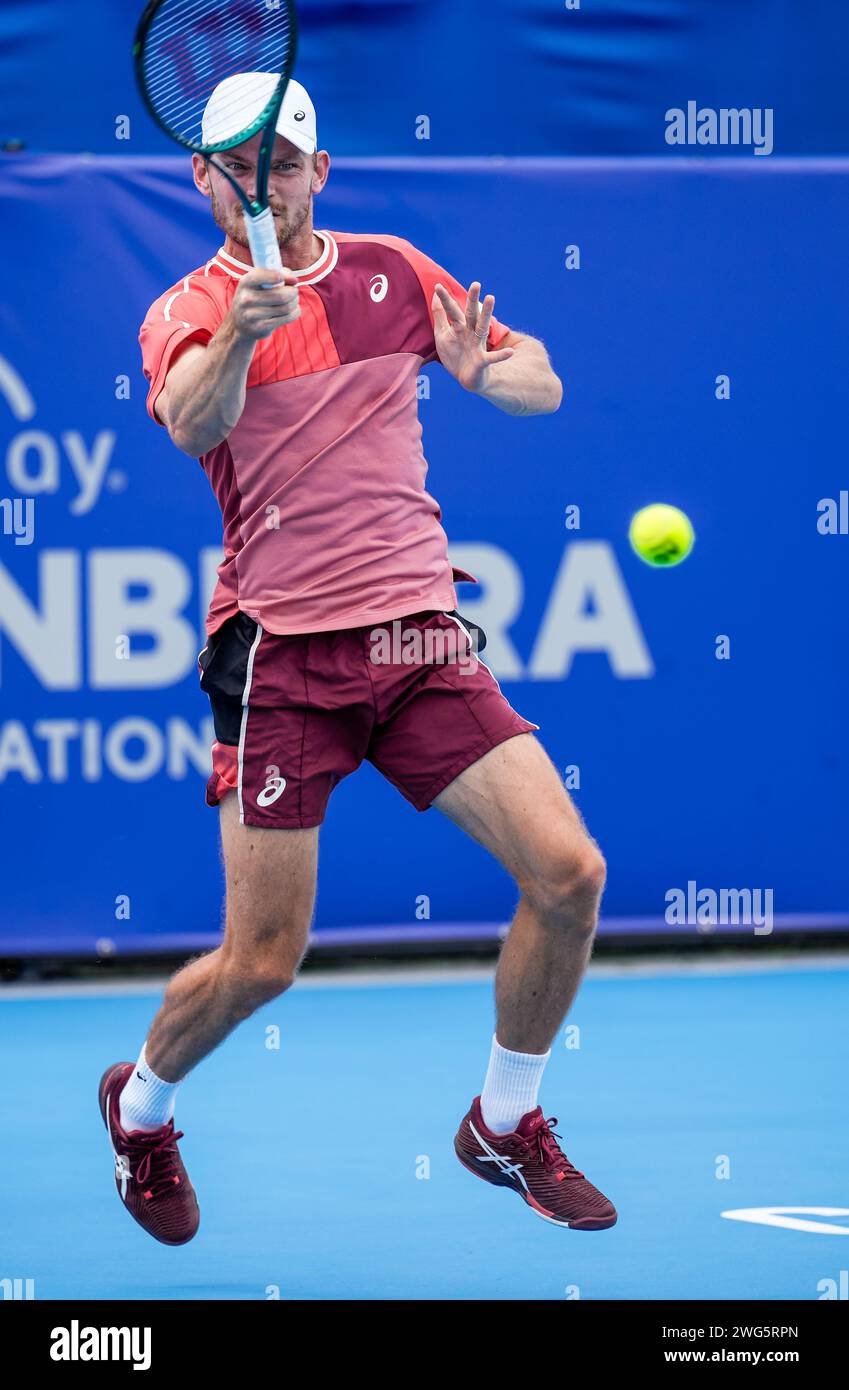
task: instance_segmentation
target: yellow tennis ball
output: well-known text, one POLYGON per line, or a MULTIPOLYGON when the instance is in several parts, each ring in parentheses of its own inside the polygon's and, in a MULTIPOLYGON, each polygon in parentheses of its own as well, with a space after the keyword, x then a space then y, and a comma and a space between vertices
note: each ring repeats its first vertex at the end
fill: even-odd
POLYGON ((673 566, 685 559, 692 549, 695 539, 695 535, 691 522, 685 513, 675 506, 656 502, 644 507, 633 516, 629 529, 629 540, 634 550, 646 563, 656 566, 673 566))

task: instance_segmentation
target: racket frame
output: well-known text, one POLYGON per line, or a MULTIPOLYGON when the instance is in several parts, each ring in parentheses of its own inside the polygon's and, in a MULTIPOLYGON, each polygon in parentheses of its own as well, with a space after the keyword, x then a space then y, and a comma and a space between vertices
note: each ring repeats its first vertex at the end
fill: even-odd
POLYGON ((137 26, 132 49, 137 84, 145 106, 158 127, 172 140, 203 158, 225 177, 238 196, 245 210, 245 226, 253 262, 256 267, 283 269, 272 214, 268 204, 267 189, 276 135, 276 124, 297 54, 297 23, 294 5, 288 0, 278 0, 288 11, 290 39, 287 60, 271 98, 251 124, 231 139, 205 144, 190 140, 165 123, 157 111, 144 72, 145 41, 152 22, 166 0, 148 0, 137 26), (214 156, 232 150, 246 142, 263 131, 257 162, 255 199, 249 198, 237 181, 214 156))

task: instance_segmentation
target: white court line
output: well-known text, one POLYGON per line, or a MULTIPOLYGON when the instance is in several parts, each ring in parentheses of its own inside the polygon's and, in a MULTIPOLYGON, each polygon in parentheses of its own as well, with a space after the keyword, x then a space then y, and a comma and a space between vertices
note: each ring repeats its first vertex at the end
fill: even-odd
MULTIPOLYGON (((590 965, 587 978, 626 981, 634 979, 748 976, 781 973, 800 973, 820 971, 849 972, 849 954, 806 954, 765 958, 755 954, 717 959, 707 958, 689 961, 673 957, 650 960, 595 962, 590 965)), ((410 967, 341 971, 308 971, 296 980, 295 990, 308 990, 440 986, 493 981, 495 962, 489 965, 455 965, 410 967)), ((0 1002, 73 998, 101 998, 160 995, 170 975, 162 975, 139 980, 109 982, 69 981, 0 985, 0 1002)))

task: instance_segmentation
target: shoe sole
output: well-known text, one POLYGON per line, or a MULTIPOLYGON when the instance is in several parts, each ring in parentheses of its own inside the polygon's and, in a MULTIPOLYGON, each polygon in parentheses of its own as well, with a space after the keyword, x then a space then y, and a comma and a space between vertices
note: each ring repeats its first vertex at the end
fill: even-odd
POLYGON ((559 1227, 575 1230, 590 1231, 609 1229, 617 1223, 618 1214, 614 1213, 612 1217, 604 1218, 579 1218, 574 1221, 563 1221, 544 1209, 529 1195, 508 1180, 501 1182, 487 1177, 471 1166, 462 1158, 455 1146, 455 1153, 462 1166, 475 1176, 493 1186, 502 1186, 517 1194, 534 1213, 544 1220, 559 1227))

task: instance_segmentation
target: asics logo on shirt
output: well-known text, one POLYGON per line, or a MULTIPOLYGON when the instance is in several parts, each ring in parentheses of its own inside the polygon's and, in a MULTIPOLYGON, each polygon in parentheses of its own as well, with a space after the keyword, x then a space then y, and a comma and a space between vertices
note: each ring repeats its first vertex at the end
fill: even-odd
POLYGON ((380 302, 385 298, 388 291, 388 275, 380 273, 371 277, 370 284, 370 297, 374 303, 380 302))
POLYGON ((285 789, 286 785, 286 779, 279 776, 275 776, 268 781, 262 790, 257 796, 256 801, 259 806, 268 806, 274 803, 280 796, 285 789))

